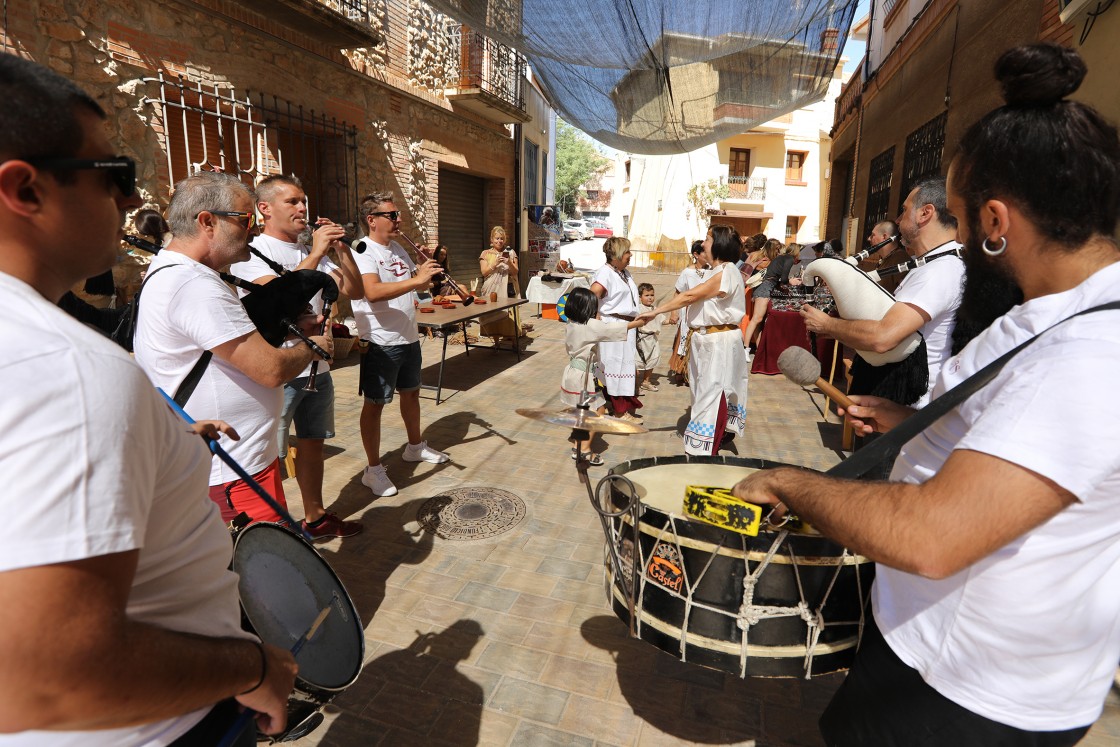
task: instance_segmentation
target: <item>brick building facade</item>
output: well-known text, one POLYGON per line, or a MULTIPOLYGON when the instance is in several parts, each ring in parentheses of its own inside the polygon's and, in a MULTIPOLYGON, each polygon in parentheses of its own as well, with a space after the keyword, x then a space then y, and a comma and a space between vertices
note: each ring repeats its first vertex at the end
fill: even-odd
POLYGON ((250 184, 271 173, 294 173, 305 182, 313 214, 344 222, 355 221, 359 196, 377 189, 391 189, 404 213, 403 230, 418 241, 447 243, 464 271, 486 244, 490 225, 501 224, 513 231, 518 215, 518 124, 528 121, 523 99, 524 61, 519 54, 476 35, 418 0, 120 0, 109 4, 92 0, 6 0, 3 47, 69 76, 98 99, 109 114, 110 138, 138 162, 138 184, 147 203, 165 209, 174 183, 200 168, 236 172, 250 184))

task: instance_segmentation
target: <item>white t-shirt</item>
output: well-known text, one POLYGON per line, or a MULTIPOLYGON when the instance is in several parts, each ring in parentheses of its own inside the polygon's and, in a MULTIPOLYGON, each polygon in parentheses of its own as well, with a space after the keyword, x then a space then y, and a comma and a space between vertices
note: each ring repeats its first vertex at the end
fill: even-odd
MULTIPOLYGON (((65 562, 139 549, 138 564, 126 606, 129 618, 168 629, 208 636, 252 638, 241 630, 236 575, 228 571, 232 543, 205 488, 209 457, 204 444, 172 413, 139 368, 122 349, 67 315, 24 283, 0 273, 0 297, 7 311, 0 320, 0 344, 6 352, 0 364, 0 384, 8 395, 0 399, 0 469, 6 484, 0 495, 6 526, 0 548, 0 572, 65 562)), ((0 736, 0 745, 111 746, 170 743, 201 719, 207 708, 178 718, 137 727, 86 732, 39 731, 0 736)))
MULTIPOLYGON (((394 298, 371 303, 362 298, 353 299, 352 304, 360 338, 382 346, 410 344, 419 340, 416 318, 417 294, 411 291, 394 298)), ((361 240, 367 250, 363 253, 353 252, 355 262, 361 274, 377 274, 382 283, 400 282, 410 279, 417 268, 404 249, 393 240, 388 246, 381 245, 367 237, 361 240)))
MULTIPOLYGON (((723 263, 709 272, 722 274, 720 281, 720 291, 724 294, 722 298, 718 296, 700 303, 693 303, 685 309, 686 324, 690 327, 702 327, 729 324, 739 324, 746 312, 745 305, 745 291, 742 276, 733 263, 723 263)), ((709 274, 705 281, 710 280, 713 275, 709 274)))
MULTIPOLYGON (((930 400, 930 393, 944 360, 949 357, 955 312, 960 303, 964 273, 964 264, 957 256, 949 256, 937 259, 913 270, 906 274, 894 293, 896 301, 911 304, 923 310, 931 318, 919 330, 926 342, 929 374, 929 390, 914 406, 923 408, 930 400)), ((928 252, 926 256, 946 251, 961 246, 954 241, 942 245, 928 252)))
MULTIPOLYGON (((991 455, 1033 471, 1073 493, 1078 501, 1051 519, 949 579, 930 580, 879 565, 873 592, 875 617, 892 649, 940 693, 970 710, 1001 723, 1033 731, 1069 729, 1089 724, 1099 716, 1120 656, 1120 426, 1120 400, 1105 393, 1104 383, 1114 380, 1120 355, 1120 312, 1097 312, 1060 325, 1012 359, 997 378, 903 447, 890 479, 920 484, 935 474, 954 449, 966 449, 991 455)), ((1120 264, 1112 264, 1073 290, 1034 299, 1011 310, 944 364, 933 394, 948 390, 1002 354, 1076 311, 1120 298, 1120 264)))
POLYGON ((628 271, 623 270, 625 277, 609 264, 605 264, 597 270, 592 279, 592 283, 598 283, 606 289, 606 293, 599 303, 599 312, 604 316, 624 316, 633 317, 638 314, 639 295, 637 287, 628 271))
MULTIPOLYGON (((204 351, 254 331, 255 327, 232 289, 222 281, 217 272, 178 252, 164 250, 152 260, 142 294, 134 341, 136 360, 155 384, 172 396, 204 351), (181 265, 151 275, 159 268, 170 264, 181 265)), ((283 389, 259 384, 228 362, 214 355, 184 408, 194 419, 221 419, 232 425, 242 438, 236 442, 222 435, 220 442, 224 449, 252 475, 262 471, 276 460, 275 433, 283 401, 283 389)), ((236 473, 215 456, 211 468, 210 486, 224 484, 238 479, 236 473)))
POLYGON ((679 293, 684 292, 701 283, 704 279, 708 270, 691 266, 682 270, 673 288, 679 293))
MULTIPOLYGON (((308 249, 300 244, 287 242, 261 233, 250 242, 251 246, 288 271, 294 271, 308 256, 308 249)), ((230 269, 230 274, 251 282, 263 277, 277 277, 276 271, 257 255, 253 254, 248 261, 233 264, 230 269)), ((315 268, 319 271, 331 275, 338 270, 338 266, 327 257, 323 257, 315 268)), ((323 300, 321 291, 310 300, 312 311, 316 314, 323 314, 323 300)), ((329 362, 320 360, 317 372, 321 374, 329 371, 329 362)), ((281 347, 289 347, 305 344, 299 340, 286 340, 281 347)), ((309 364, 296 378, 310 376, 311 364, 309 364)), ((248 295, 246 291, 237 289, 239 298, 248 295)))

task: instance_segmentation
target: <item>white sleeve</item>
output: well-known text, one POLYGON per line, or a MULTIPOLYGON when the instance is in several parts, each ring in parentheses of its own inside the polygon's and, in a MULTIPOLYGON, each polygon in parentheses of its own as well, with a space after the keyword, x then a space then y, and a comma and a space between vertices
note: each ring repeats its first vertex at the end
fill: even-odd
POLYGON ((732 273, 738 273, 738 270, 732 264, 726 263, 723 267, 720 285, 720 292, 726 295, 733 293, 737 290, 732 273))
POLYGON ((156 479, 156 467, 148 455, 163 435, 152 430, 151 384, 136 364, 115 354, 93 354, 80 350, 60 350, 4 371, 5 383, 21 395, 2 398, 0 420, 20 426, 0 429, 0 474, 4 474, 5 492, 12 500, 5 517, 5 540, 0 545, 0 571, 71 561, 142 548, 156 479), (97 368, 96 376, 88 373, 90 366, 97 368))
POLYGON ((961 406, 961 413, 970 424, 969 430, 955 447, 990 454, 1047 478, 1084 500, 1110 476, 1120 473, 1120 450, 1117 446, 1117 424, 1120 420, 1120 400, 1104 391, 1101 383, 1112 380, 1120 357, 1120 345, 1115 342, 1081 340, 1024 352, 1006 368, 989 386, 961 406), (1077 433, 1076 439, 1061 434, 1077 433))
POLYGON ((607 322, 597 319, 589 319, 586 325, 593 336, 592 339, 602 342, 623 341, 627 339, 628 331, 626 322, 607 322))
POLYGON ((896 301, 913 305, 925 312, 931 319, 935 319, 956 307, 961 293, 961 282, 963 275, 963 263, 951 257, 935 261, 925 266, 924 271, 911 275, 896 289, 895 296, 896 301))
POLYGON ((185 282, 176 292, 167 305, 168 324, 182 333, 201 349, 209 350, 228 341, 244 336, 256 329, 243 305, 221 281, 198 277, 194 277, 185 282))
POLYGON ((367 251, 360 253, 354 252, 353 255, 357 268, 362 275, 371 274, 376 274, 380 279, 379 263, 367 246, 367 251))
POLYGON ((233 264, 230 269, 230 273, 242 279, 253 282, 263 277, 276 277, 277 273, 255 254, 251 254, 249 260, 233 264))

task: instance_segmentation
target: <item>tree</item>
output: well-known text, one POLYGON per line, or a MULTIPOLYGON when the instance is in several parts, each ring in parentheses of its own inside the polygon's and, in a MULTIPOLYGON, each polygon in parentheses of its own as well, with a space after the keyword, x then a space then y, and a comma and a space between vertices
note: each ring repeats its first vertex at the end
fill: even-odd
POLYGON ((692 185, 686 194, 686 198, 689 207, 686 207, 686 217, 690 217, 693 210, 695 211, 697 224, 704 228, 708 225, 707 214, 707 209, 715 204, 719 200, 727 198, 730 193, 729 186, 721 179, 714 178, 692 185))
POLYGON ((556 201, 563 215, 568 219, 575 214, 581 192, 580 187, 599 169, 605 164, 606 159, 598 153, 593 142, 577 129, 564 121, 558 119, 556 154, 556 201))

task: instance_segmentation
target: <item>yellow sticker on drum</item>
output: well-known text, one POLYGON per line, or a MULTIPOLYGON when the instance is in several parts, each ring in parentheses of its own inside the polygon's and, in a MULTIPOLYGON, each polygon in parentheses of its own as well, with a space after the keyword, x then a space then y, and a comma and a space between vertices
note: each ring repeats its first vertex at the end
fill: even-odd
POLYGON ((761 517, 761 507, 741 500, 732 495, 729 489, 723 488, 690 485, 686 486, 683 507, 686 515, 704 522, 748 536, 758 536, 761 517))

